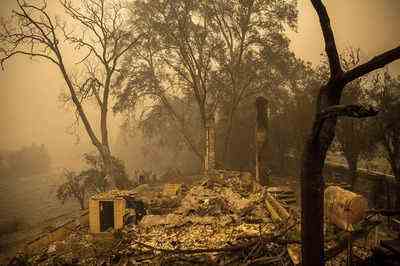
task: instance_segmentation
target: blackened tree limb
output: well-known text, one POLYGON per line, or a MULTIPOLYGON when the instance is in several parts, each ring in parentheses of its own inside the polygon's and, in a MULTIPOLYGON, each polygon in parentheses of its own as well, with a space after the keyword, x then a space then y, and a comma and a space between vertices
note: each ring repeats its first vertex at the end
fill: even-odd
POLYGON ((346 84, 362 76, 380 68, 382 68, 388 64, 400 58, 400 46, 397 47, 388 51, 377 56, 376 56, 369 61, 350 70, 344 74, 342 79, 344 82, 346 84))
POLYGON ((357 118, 362 118, 374 116, 378 114, 378 109, 372 106, 367 105, 363 105, 351 104, 349 105, 337 105, 331 106, 321 112, 318 116, 320 120, 324 120, 330 118, 342 116, 357 118))
POLYGON ((333 31, 331 27, 330 20, 329 16, 325 7, 321 0, 311 0, 312 3, 318 15, 325 42, 325 49, 328 57, 330 69, 331 77, 335 77, 341 75, 343 71, 342 70, 338 53, 334 36, 333 31))
POLYGON ((315 130, 313 130, 313 140, 317 140, 321 131, 323 124, 327 119, 341 117, 339 116, 346 117, 359 118, 363 118, 375 116, 379 113, 378 109, 372 106, 366 105, 361 105, 351 104, 349 105, 334 105, 327 108, 318 114, 314 126, 315 130))

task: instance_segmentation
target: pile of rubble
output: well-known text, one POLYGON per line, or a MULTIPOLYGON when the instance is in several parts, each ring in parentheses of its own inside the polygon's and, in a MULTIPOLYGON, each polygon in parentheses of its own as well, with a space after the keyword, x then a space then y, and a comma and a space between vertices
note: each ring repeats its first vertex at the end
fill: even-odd
POLYGON ((186 186, 182 184, 165 184, 161 186, 142 185, 131 191, 113 191, 109 193, 132 197, 143 202, 146 209, 146 214, 133 222, 125 225, 123 229, 113 234, 98 236, 89 234, 87 226, 78 228, 73 232, 62 242, 56 243, 29 259, 34 265, 57 265, 57 263, 65 263, 86 265, 132 265, 151 263, 173 265, 214 264, 212 265, 247 264, 263 265, 270 263, 277 265, 285 265, 290 262, 286 249, 286 235, 290 229, 288 219, 277 221, 271 214, 270 208, 274 204, 267 204, 269 194, 264 187, 253 181, 251 175, 247 173, 219 171, 212 175, 205 176, 190 186, 186 186))
MULTIPOLYGON (((261 187, 249 173, 226 171, 219 171, 214 174, 203 176, 188 186, 181 183, 152 185, 145 184, 128 191, 120 191, 116 190, 97 195, 98 199, 107 198, 125 198, 128 212, 124 214, 124 227, 120 230, 110 230, 105 233, 90 234, 88 223, 77 223, 74 228, 70 222, 68 228, 70 232, 66 238, 61 241, 54 241, 33 253, 22 252, 11 261, 9 265, 231 265, 298 265, 300 261, 300 227, 298 210, 289 206, 295 201, 293 190, 287 187, 261 187)), ((340 230, 342 223, 336 222, 334 227, 326 226, 326 256, 328 265, 341 265, 346 259, 346 251, 348 238, 354 243, 353 255, 364 260, 372 254, 369 249, 358 240, 368 235, 380 222, 369 217, 362 219, 360 215, 356 222, 352 232, 340 230)), ((338 193, 326 193, 326 204, 334 204, 325 208, 332 216, 330 220, 349 216, 342 214, 339 202, 347 197, 335 195, 345 193, 353 202, 359 196, 334 186, 326 190, 338 193)))

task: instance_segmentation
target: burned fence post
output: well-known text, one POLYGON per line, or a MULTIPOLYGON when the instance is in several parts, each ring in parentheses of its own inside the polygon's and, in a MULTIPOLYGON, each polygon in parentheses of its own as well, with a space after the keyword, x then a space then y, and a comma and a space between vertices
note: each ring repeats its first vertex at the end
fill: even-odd
POLYGON ((267 162, 267 141, 268 119, 268 102, 263 96, 257 97, 255 102, 256 108, 256 116, 255 139, 255 144, 256 150, 255 154, 256 156, 255 160, 256 160, 255 166, 256 180, 260 182, 260 184, 264 185, 268 185, 268 178, 266 162, 267 162))

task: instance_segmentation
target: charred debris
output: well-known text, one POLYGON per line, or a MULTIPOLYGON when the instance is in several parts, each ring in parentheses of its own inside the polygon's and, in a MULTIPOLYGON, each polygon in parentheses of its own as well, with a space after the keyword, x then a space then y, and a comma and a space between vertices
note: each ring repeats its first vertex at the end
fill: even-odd
MULTIPOLYGON (((113 190, 92 196, 89 203, 89 210, 83 211, 79 217, 65 222, 50 232, 45 233, 25 244, 19 253, 10 261, 8 265, 299 265, 301 248, 298 200, 298 193, 288 186, 272 187, 261 186, 250 173, 230 171, 215 171, 215 173, 192 178, 192 182, 182 183, 160 183, 142 184, 131 190, 113 190)), ((377 218, 379 213, 368 211, 365 197, 331 184, 325 192, 326 211, 325 224, 326 239, 325 243, 326 265, 344 265, 351 259, 354 265, 373 265, 371 259, 378 257, 371 252, 371 247, 378 247, 377 227, 382 221, 377 218)), ((388 256, 380 246, 381 253, 386 260, 388 256)))

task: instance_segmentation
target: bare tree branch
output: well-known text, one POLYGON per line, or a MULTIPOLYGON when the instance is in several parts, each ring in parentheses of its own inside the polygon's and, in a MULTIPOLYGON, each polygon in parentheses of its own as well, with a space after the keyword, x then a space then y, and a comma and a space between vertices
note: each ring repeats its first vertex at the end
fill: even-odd
POLYGON ((137 36, 130 26, 126 26, 121 12, 125 8, 120 0, 81 0, 81 8, 74 7, 71 0, 58 0, 65 11, 80 28, 78 28, 79 35, 74 34, 74 31, 67 32, 67 25, 61 23, 56 19, 54 23, 47 10, 47 4, 45 0, 41 6, 35 2, 28 3, 24 0, 17 0, 18 10, 12 11, 15 15, 10 23, 1 22, 0 41, 0 53, 4 56, 0 57, 0 66, 4 69, 4 62, 19 54, 34 57, 43 58, 57 65, 64 78, 70 94, 68 100, 72 101, 76 108, 76 112, 82 121, 92 143, 98 150, 105 161, 111 158, 108 142, 107 117, 108 103, 112 88, 112 83, 120 58, 140 40, 141 36, 137 36), (91 63, 102 66, 101 70, 94 68, 93 70, 87 69, 82 78, 83 82, 73 82, 71 75, 67 69, 59 45, 60 40, 58 36, 59 32, 64 33, 65 39, 74 45, 76 50, 83 48, 88 51, 85 55, 77 64, 85 64, 91 63), (101 139, 97 136, 87 116, 83 105, 85 100, 94 97, 100 107, 101 139))
POLYGON ((342 116, 357 118, 362 118, 374 116, 378 114, 379 110, 376 108, 372 106, 368 106, 352 104, 350 105, 337 105, 331 106, 328 108, 324 110, 318 115, 319 119, 324 120, 330 118, 342 116))
POLYGON ((4 62, 6 61, 15 55, 19 54, 26 55, 33 57, 41 57, 49 60, 55 64, 58 65, 60 64, 54 59, 47 55, 37 53, 29 52, 19 51, 15 51, 0 59, 0 63, 3 71, 4 69, 4 62))
POLYGON ((344 74, 342 79, 345 84, 346 84, 362 76, 380 68, 382 68, 388 64, 398 59, 400 59, 400 46, 374 57, 369 61, 350 70, 344 74))

